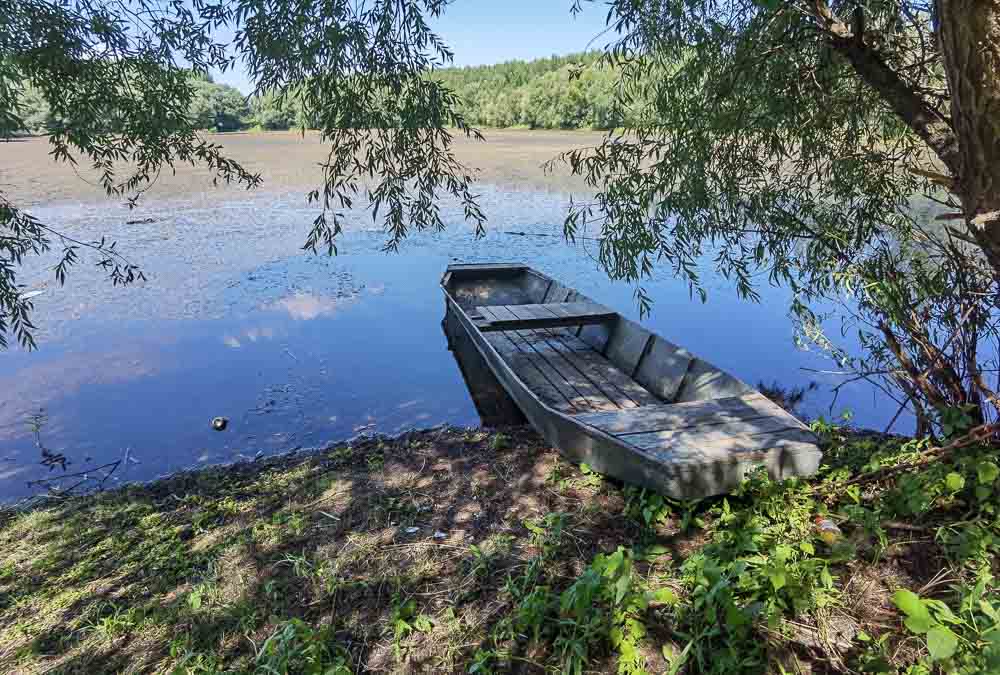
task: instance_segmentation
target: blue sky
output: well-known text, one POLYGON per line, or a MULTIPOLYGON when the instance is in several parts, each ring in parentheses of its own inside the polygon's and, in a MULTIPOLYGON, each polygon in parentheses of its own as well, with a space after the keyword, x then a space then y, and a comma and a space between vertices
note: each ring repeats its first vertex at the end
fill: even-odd
MULTIPOLYGON (((603 3, 582 3, 584 11, 574 16, 570 14, 571 0, 509 0, 497 2, 490 0, 457 0, 435 24, 435 28, 455 52, 455 64, 459 66, 489 64, 515 59, 529 59, 581 51, 587 48, 589 42, 604 30, 607 9, 603 3)), ((601 47, 608 41, 605 35, 594 41, 594 47, 601 47)))
MULTIPOLYGON (((584 11, 574 17, 570 12, 571 0, 456 0, 432 26, 452 49, 458 66, 489 64, 518 59, 526 60, 560 54, 583 51, 596 36, 591 48, 602 48, 613 35, 597 36, 604 30, 607 7, 603 2, 582 2, 584 11)), ((246 94, 253 88, 242 71, 233 71, 215 75, 216 81, 233 85, 246 94)))

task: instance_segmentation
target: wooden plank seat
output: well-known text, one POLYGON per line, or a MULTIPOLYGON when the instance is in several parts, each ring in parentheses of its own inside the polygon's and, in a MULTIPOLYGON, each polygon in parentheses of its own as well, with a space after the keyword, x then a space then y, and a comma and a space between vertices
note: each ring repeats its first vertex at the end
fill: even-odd
POLYGON ((484 332, 517 329, 531 329, 600 324, 611 320, 617 315, 608 308, 593 302, 585 301, 572 302, 533 304, 478 306, 474 309, 483 320, 476 325, 484 332))
POLYGON ((815 437, 804 424, 758 392, 740 396, 612 411, 577 414, 575 418, 664 461, 679 462, 703 462, 733 456, 740 453, 762 452, 773 448, 815 444, 815 437))

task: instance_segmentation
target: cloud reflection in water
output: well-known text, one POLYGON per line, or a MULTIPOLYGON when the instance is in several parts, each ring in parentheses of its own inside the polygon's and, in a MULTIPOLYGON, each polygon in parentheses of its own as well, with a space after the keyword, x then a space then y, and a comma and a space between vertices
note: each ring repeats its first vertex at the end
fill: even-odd
POLYGON ((322 297, 308 292, 296 292, 271 304, 268 309, 275 309, 285 311, 293 320, 311 320, 321 316, 328 316, 334 314, 338 309, 355 301, 357 296, 352 295, 341 297, 322 297))

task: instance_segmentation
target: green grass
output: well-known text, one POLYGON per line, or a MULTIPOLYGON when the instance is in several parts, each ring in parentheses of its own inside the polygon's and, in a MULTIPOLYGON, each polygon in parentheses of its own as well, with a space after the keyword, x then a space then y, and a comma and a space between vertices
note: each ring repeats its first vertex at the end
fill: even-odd
POLYGON ((466 430, 432 431, 332 448, 322 453, 186 474, 153 484, 0 515, 0 672, 341 673, 366 671, 519 672, 985 672, 1000 665, 1000 607, 995 578, 1000 548, 996 464, 990 451, 971 449, 944 463, 855 488, 843 484, 851 475, 915 458, 921 443, 860 437, 820 424, 828 443, 825 467, 814 480, 775 482, 754 474, 735 494, 688 505, 624 485, 561 459, 527 429, 493 434, 466 430), (819 514, 836 521, 844 535, 831 543, 820 538, 812 520, 819 514))

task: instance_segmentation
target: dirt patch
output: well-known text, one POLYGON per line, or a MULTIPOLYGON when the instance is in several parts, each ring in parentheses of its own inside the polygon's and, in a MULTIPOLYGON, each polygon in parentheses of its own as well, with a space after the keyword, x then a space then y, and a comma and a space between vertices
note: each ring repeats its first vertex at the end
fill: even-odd
POLYGON ((580 475, 526 427, 494 434, 476 430, 443 429, 410 433, 394 439, 367 439, 308 455, 291 456, 184 474, 154 484, 67 502, 8 518, 0 531, 0 607, 0 660, 6 672, 93 672, 120 669, 167 670, 197 662, 247 669, 277 627, 295 619, 330 630, 351 669, 369 671, 463 671, 509 607, 501 598, 501 587, 540 551, 536 529, 552 514, 562 514, 566 536, 551 573, 573 579, 595 556, 636 535, 639 525, 622 516, 621 487, 580 475))

